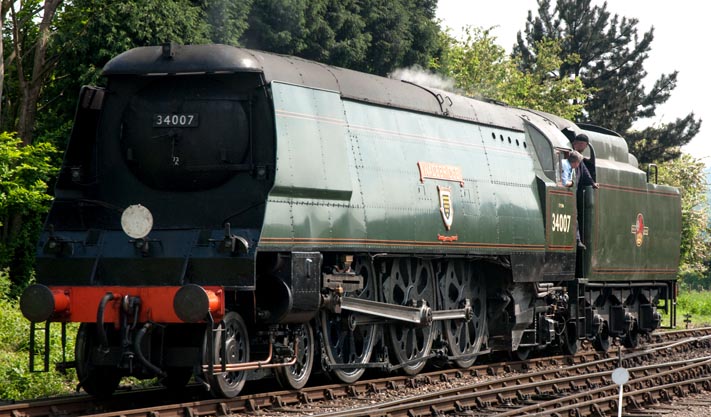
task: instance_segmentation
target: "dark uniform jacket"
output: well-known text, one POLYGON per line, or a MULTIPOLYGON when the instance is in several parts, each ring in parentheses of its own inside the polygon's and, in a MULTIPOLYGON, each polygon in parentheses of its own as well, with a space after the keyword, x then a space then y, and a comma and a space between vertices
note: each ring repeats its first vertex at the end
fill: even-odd
POLYGON ((580 190, 587 186, 592 186, 595 182, 585 164, 584 161, 581 161, 580 165, 575 169, 578 186, 576 187, 580 190))

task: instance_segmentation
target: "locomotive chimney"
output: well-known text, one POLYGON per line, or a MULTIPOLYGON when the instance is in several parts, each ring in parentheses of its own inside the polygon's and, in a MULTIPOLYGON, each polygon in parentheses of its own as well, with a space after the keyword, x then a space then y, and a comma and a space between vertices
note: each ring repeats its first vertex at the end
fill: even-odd
POLYGON ((175 50, 177 45, 173 42, 167 42, 162 44, 162 57, 167 60, 171 59, 173 58, 175 54, 175 50))

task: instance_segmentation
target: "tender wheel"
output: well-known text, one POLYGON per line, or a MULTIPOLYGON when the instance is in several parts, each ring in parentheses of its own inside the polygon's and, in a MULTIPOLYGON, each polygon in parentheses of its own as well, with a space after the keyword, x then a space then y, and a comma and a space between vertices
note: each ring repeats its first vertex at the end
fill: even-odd
MULTIPOLYGON (((325 311, 320 314, 320 325, 323 338, 323 351, 328 362, 332 364, 363 364, 369 362, 378 334, 378 326, 374 324, 357 324, 353 326, 350 314, 335 314, 325 311)), ((368 257, 357 257, 351 268, 357 274, 363 276, 363 289, 353 293, 347 293, 344 295, 370 300, 376 300, 376 284, 372 264, 368 257)), ((361 377, 365 370, 365 368, 354 368, 331 369, 331 375, 345 383, 353 383, 361 377)))
POLYGON ((610 345, 610 340, 608 324, 604 323, 601 331, 595 337, 592 342, 593 347, 598 351, 605 352, 609 349, 610 345))
MULTIPOLYGON (((231 398, 237 396, 244 386, 246 379, 246 371, 219 373, 220 365, 224 355, 227 364, 244 363, 249 361, 249 340, 246 326, 243 320, 239 314, 235 312, 228 312, 223 319, 222 325, 224 330, 216 332, 214 338, 214 374, 206 373, 205 377, 210 385, 213 395, 220 397, 231 398), (222 349, 222 338, 225 337, 225 350, 222 349)), ((208 329, 205 337, 212 337, 212 332, 208 329)), ((205 351, 207 353, 207 343, 205 351)))
POLYGON ((622 343, 624 347, 633 349, 639 347, 639 329, 637 323, 635 322, 628 331, 626 335, 622 339, 622 343))
POLYGON ((579 348, 579 342, 577 336, 577 325, 573 322, 568 322, 565 330, 561 336, 561 349, 564 355, 575 355, 579 348))
MULTIPOLYGON (((436 309, 434 290, 434 276, 431 263, 420 259, 413 259, 404 258, 394 260, 387 276, 383 281, 383 292, 385 302, 398 305, 417 306, 417 302, 424 300, 430 308, 436 309)), ((411 363, 407 363, 413 360, 426 357, 429 353, 433 342, 434 334, 432 326, 421 327, 402 323, 395 323, 388 326, 388 336, 392 350, 392 356, 398 364, 407 364, 402 367, 403 372, 409 375, 414 375, 421 371, 426 364, 427 360, 411 363)))
POLYGON ((297 342, 297 360, 294 365, 287 367, 280 367, 275 369, 275 376, 278 382, 283 388, 290 389, 300 389, 304 387, 308 381, 313 367, 314 357, 314 334, 313 329, 310 323, 294 325, 289 326, 291 330, 295 330, 295 337, 294 338, 297 342))
MULTIPOLYGON (((481 281, 475 277, 469 265, 463 262, 447 262, 443 269, 443 273, 440 277, 439 281, 443 304, 443 308, 449 310, 463 308, 468 299, 472 313, 471 321, 455 320, 449 320, 444 323, 444 330, 449 349, 452 356, 470 355, 479 352, 484 339, 486 314, 486 295, 481 281)), ((475 362, 476 357, 460 359, 455 359, 454 363, 461 368, 468 368, 475 362)))
MULTIPOLYGON (((93 364, 93 355, 97 350, 98 345, 97 328, 95 323, 82 323, 78 330, 75 348, 76 367, 77 375, 81 387, 90 395, 101 398, 110 396, 115 391, 119 384, 121 379, 121 374, 116 367, 97 366, 93 364)), ((107 333, 112 331, 108 328, 107 333)))

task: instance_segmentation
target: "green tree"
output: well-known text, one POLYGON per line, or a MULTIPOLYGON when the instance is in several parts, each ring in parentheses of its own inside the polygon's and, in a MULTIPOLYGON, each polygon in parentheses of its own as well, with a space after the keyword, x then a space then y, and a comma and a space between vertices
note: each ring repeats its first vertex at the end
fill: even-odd
POLYGON ((437 46, 437 36, 439 29, 434 20, 437 1, 433 0, 402 0, 392 1, 368 0, 363 2, 364 17, 366 24, 366 31, 371 34, 373 39, 369 48, 364 65, 353 67, 355 69, 381 75, 385 75, 397 68, 415 65, 426 66, 431 58, 437 46))
POLYGON ((252 48, 293 55, 297 55, 323 61, 328 59, 328 49, 336 43, 336 33, 327 22, 328 6, 328 0, 320 0, 305 2, 297 0, 256 0, 249 15, 248 26, 243 39, 246 46, 252 48))
POLYGON ((5 38, 4 33, 5 21, 8 10, 10 6, 10 0, 0 0, 0 126, 2 126, 3 104, 3 99, 5 71, 5 47, 4 43, 5 38))
MULTIPOLYGON (((556 114, 566 118, 573 118, 579 114, 582 108, 582 102, 587 94, 580 79, 568 77, 563 78, 557 77, 557 71, 562 63, 559 44, 554 41, 540 41, 536 47, 536 62, 527 70, 521 70, 518 61, 508 56, 503 48, 495 43, 496 38, 492 36, 490 31, 477 28, 466 28, 463 40, 454 39, 447 33, 442 33, 440 41, 442 45, 441 57, 433 60, 431 66, 440 73, 455 80, 455 87, 461 90, 466 95, 496 100, 515 106, 531 108, 556 114)), ((574 54, 565 59, 573 62, 577 58, 574 54)))
POLYGON ((682 154, 679 158, 665 162, 659 166, 659 182, 665 184, 680 188, 682 197, 681 203, 682 207, 682 234, 680 250, 680 275, 696 275, 701 276, 705 275, 707 268, 706 262, 711 245, 708 222, 708 204, 706 200, 708 185, 706 181, 705 166, 703 162, 694 158, 687 154, 682 154))
POLYGON ((295 0, 254 0, 248 23, 249 27, 243 37, 243 44, 248 47, 286 54, 295 55, 333 65, 345 67, 376 74, 385 75, 396 68, 415 64, 426 65, 436 48, 438 27, 434 20, 436 0, 396 0, 385 2, 378 0, 317 0, 306 2, 295 0))
POLYGON ((34 249, 36 236, 42 225, 42 215, 47 212, 51 198, 47 193, 47 183, 57 171, 52 160, 56 151, 50 143, 38 143, 34 145, 22 146, 22 141, 15 134, 0 133, 0 270, 10 266, 10 274, 18 289, 26 284, 31 275, 34 258, 34 249))
POLYGON ((680 147, 688 142, 698 133, 701 121, 696 119, 692 113, 673 122, 641 131, 631 131, 632 124, 639 119, 653 117, 657 107, 667 101, 676 86, 678 72, 663 74, 647 93, 642 83, 646 75, 644 64, 649 55, 653 38, 653 28, 639 36, 637 26, 638 20, 609 14, 606 2, 601 6, 591 6, 591 0, 557 0, 553 9, 550 0, 538 0, 538 17, 529 12, 524 33, 519 32, 514 54, 519 57, 522 68, 531 69, 537 64, 537 44, 546 39, 560 40, 560 55, 562 59, 558 74, 560 78, 580 77, 592 93, 585 105, 585 111, 576 119, 602 126, 624 134, 632 151, 642 163, 672 159, 680 154, 680 147), (577 54, 578 60, 565 60, 572 54, 577 54))
POLYGON ((218 43, 237 46, 241 44, 240 39, 248 27, 247 19, 252 6, 252 0, 232 1, 234 0, 203 0, 195 3, 203 9, 208 27, 210 41, 214 43, 218 43))
POLYGON ((0 88, 2 95, 2 112, 0 112, 0 129, 16 131, 25 144, 33 143, 38 103, 44 82, 51 73, 56 61, 48 56, 55 17, 63 0, 31 0, 16 2, 3 1, 0 5, 0 23, 2 23, 3 45, 0 49, 2 53, 2 63, 0 67, 0 88))

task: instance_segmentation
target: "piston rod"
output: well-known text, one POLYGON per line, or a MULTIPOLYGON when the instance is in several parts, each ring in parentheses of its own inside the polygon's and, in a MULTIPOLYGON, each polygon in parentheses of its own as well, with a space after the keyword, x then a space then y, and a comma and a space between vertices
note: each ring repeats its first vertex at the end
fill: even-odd
POLYGON ((402 321, 422 326, 430 325, 433 321, 450 320, 457 320, 457 319, 469 321, 472 317, 472 311, 468 299, 465 304, 464 308, 451 310, 438 310, 434 311, 422 301, 418 307, 403 306, 349 297, 342 297, 340 300, 340 309, 363 314, 380 317, 392 320, 402 321))

